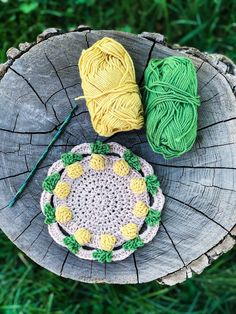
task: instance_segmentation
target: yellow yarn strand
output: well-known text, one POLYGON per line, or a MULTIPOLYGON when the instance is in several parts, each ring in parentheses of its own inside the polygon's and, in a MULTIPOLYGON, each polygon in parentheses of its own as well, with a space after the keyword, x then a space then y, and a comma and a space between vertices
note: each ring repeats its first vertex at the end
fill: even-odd
POLYGON ((79 68, 84 96, 75 99, 85 98, 90 115, 93 127, 99 135, 108 137, 118 132, 142 128, 144 122, 142 105, 138 86, 136 82, 134 66, 131 57, 122 45, 113 39, 105 37, 97 42, 88 49, 83 51, 79 60, 79 68))

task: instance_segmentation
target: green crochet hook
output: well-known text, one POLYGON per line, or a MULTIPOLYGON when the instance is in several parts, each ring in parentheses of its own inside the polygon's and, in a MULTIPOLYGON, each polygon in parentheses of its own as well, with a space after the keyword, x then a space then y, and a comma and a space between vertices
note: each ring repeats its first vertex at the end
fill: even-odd
POLYGON ((64 130, 67 125, 70 121, 73 116, 74 112, 77 110, 78 106, 79 105, 76 105, 65 119, 56 133, 48 145, 45 150, 36 163, 32 169, 29 174, 20 187, 14 197, 13 197, 8 205, 9 208, 11 208, 15 203, 26 187, 34 175, 42 161, 45 159, 49 151, 53 145, 59 137, 64 130))

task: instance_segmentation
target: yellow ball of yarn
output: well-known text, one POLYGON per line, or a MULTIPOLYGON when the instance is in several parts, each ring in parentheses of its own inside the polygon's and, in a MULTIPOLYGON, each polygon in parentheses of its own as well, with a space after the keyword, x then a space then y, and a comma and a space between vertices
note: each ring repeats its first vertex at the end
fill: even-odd
POLYGON ((92 154, 91 157, 89 164, 92 169, 98 171, 104 170, 105 166, 105 161, 104 157, 98 154, 92 154))
POLYGON ((146 191, 146 184, 144 179, 142 178, 132 178, 130 182, 130 189, 136 194, 141 194, 146 191))
POLYGON ((146 216, 149 210, 149 208, 143 201, 139 201, 134 205, 133 212, 133 213, 136 217, 141 218, 146 216))
POLYGON ((74 237, 76 240, 80 245, 84 245, 88 244, 91 240, 92 235, 91 234, 89 230, 85 228, 81 228, 79 229, 74 233, 74 237))
POLYGON ((110 234, 103 234, 100 236, 99 245, 100 249, 107 251, 111 251, 113 248, 117 240, 115 236, 110 234))
POLYGON ((138 234, 138 226, 136 224, 132 223, 129 223, 127 224, 123 226, 122 226, 120 230, 123 236, 126 240, 130 240, 136 238, 138 234))
POLYGON ((70 165, 66 167, 67 173, 67 174, 70 178, 75 179, 79 178, 84 172, 83 167, 77 162, 75 163, 70 165))
POLYGON ((70 185, 66 182, 59 181, 56 186, 53 192, 59 199, 63 199, 67 198, 67 197, 70 193, 70 185))
POLYGON ((128 163, 125 160, 121 159, 122 160, 118 160, 114 162, 113 167, 113 171, 119 176, 125 176, 129 174, 129 170, 130 170, 128 163))
POLYGON ((99 135, 107 137, 121 131, 127 131, 135 129, 141 129, 144 122, 142 105, 138 85, 136 84, 135 71, 132 59, 128 53, 122 45, 113 39, 105 37, 97 42, 88 49, 83 51, 78 63, 84 93, 84 97, 79 97, 76 99, 85 98, 90 115, 93 127, 99 135))
POLYGON ((56 208, 55 215, 56 220, 60 223, 65 223, 69 222, 72 218, 72 213, 69 207, 65 206, 60 206, 56 208))

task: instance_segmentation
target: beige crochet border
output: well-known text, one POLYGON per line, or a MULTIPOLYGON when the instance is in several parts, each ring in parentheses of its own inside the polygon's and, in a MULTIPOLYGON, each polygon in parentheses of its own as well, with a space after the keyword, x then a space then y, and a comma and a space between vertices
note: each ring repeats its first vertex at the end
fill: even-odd
MULTIPOLYGON (((64 241, 66 236, 62 229, 65 229, 65 226, 56 222, 48 225, 48 229, 51 236, 59 245, 66 247, 64 241)), ((157 232, 159 228, 159 224, 152 226, 145 226, 145 228, 141 228, 144 223, 145 225, 144 218, 142 222, 139 226, 139 236, 145 245, 153 239, 157 232)), ((93 253, 98 249, 98 239, 95 239, 92 244, 85 247, 81 246, 77 253, 75 254, 77 257, 89 260, 95 260, 93 253)), ((153 175, 154 171, 151 165, 143 159, 139 157, 139 162, 140 160, 142 175, 141 173, 131 168, 131 176, 142 177, 153 175)), ((121 245, 121 241, 118 241, 119 246, 114 248, 112 251, 112 261, 118 261, 122 260, 126 258, 136 250, 125 250, 121 245)), ((77 153, 87 157, 83 158, 84 165, 88 162, 91 155, 91 144, 85 143, 74 147, 71 151, 73 153, 77 153)), ((148 204, 151 209, 161 212, 164 204, 164 197, 160 188, 158 188, 157 194, 152 197, 152 203, 148 204)), ((107 157, 112 156, 116 156, 115 159, 123 157, 124 152, 128 149, 117 143, 112 142, 109 143, 110 151, 107 157)), ((43 191, 40 202, 41 208, 44 214, 44 208, 47 203, 53 204, 53 194, 46 191, 43 191)), ((51 166, 48 172, 48 176, 52 175, 53 173, 58 172, 63 173, 65 167, 62 160, 58 160, 51 166)), ((151 198, 148 197, 149 201, 151 201, 151 198)), ((68 228, 65 232, 68 233, 68 228)))

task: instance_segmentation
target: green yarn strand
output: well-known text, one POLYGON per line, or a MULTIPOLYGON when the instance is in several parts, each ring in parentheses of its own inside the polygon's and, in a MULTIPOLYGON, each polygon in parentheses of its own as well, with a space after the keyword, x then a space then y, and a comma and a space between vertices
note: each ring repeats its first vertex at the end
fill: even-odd
POLYGON ((66 153, 65 153, 61 155, 61 159, 63 162, 64 166, 67 166, 72 164, 76 162, 76 161, 80 161, 84 158, 83 157, 81 154, 70 152, 66 153))
POLYGON ((97 249, 93 254, 94 259, 101 263, 105 263, 106 262, 110 263, 112 260, 112 251, 107 251, 99 249, 97 249))
POLYGON ((147 139, 153 151, 162 154, 165 159, 169 159, 180 156, 191 149, 195 141, 197 133, 197 120, 198 116, 197 111, 200 101, 197 91, 197 79, 195 67, 189 58, 172 56, 164 59, 151 59, 145 71, 144 78, 145 89, 143 97, 143 101, 145 109, 147 139))
POLYGON ((95 143, 91 143, 90 145, 91 149, 91 152, 95 154, 100 154, 104 155, 109 153, 110 151, 110 146, 109 144, 105 144, 100 141, 96 141, 95 143))
POLYGON ((74 254, 77 254, 81 246, 79 244, 76 240, 73 235, 69 236, 66 236, 63 240, 64 243, 68 249, 68 250, 74 254))
POLYGON ((124 152, 123 157, 127 163, 128 163, 130 167, 138 171, 142 170, 141 169, 141 166, 140 161, 138 156, 133 153, 130 149, 128 149, 124 152))
POLYGON ((134 239, 126 241, 122 246, 124 249, 124 250, 129 251, 133 251, 145 245, 144 244, 144 243, 140 237, 141 236, 139 236, 134 239))

